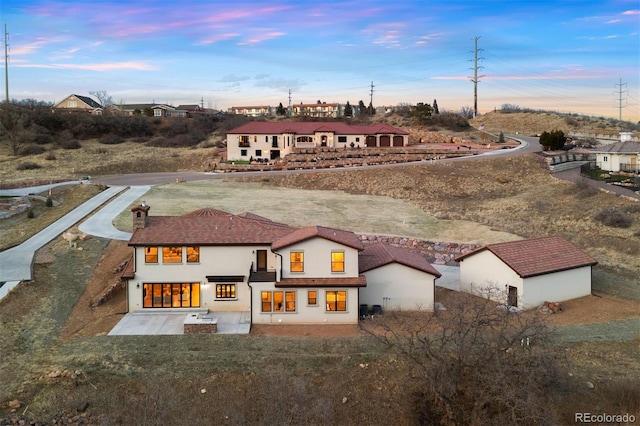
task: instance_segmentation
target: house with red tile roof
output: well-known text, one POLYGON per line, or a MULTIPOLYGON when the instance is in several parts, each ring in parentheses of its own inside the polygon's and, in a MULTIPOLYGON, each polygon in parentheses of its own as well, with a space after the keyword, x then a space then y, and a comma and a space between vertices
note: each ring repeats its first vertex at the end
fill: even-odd
POLYGON ((559 302, 586 296, 591 294, 591 270, 597 261, 570 242, 560 236, 552 236, 487 245, 457 258, 460 263, 460 278, 461 290, 469 293, 486 295, 492 299, 522 309, 527 309, 542 305, 545 301, 559 302))
POLYGON ((393 247, 380 248, 372 247, 365 248, 359 238, 352 232, 323 226, 293 227, 250 213, 236 215, 215 209, 205 208, 179 216, 150 216, 150 206, 143 204, 133 208, 133 232, 129 241, 134 253, 122 276, 127 282, 128 311, 157 312, 232 311, 249 312, 252 324, 354 324, 358 322, 360 305, 365 296, 367 303, 383 306, 386 297, 392 298, 393 308, 417 308, 401 301, 420 300, 422 309, 433 309, 434 279, 440 276, 423 258, 393 247), (360 292, 369 286, 375 290, 364 296, 360 292), (393 281, 401 284, 394 292, 393 281))
POLYGON ((267 161, 281 158, 293 152, 297 148, 316 148, 320 147, 341 148, 389 147, 394 146, 400 147, 408 145, 408 132, 384 123, 380 123, 368 125, 353 125, 341 122, 291 122, 287 121, 273 122, 263 122, 253 121, 233 129, 227 133, 227 161, 235 161, 262 160, 267 161))

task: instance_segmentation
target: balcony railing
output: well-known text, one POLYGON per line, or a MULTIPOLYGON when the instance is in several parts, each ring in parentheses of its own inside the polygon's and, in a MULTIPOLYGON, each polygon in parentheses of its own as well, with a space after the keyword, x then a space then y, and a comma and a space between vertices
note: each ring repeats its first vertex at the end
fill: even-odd
POLYGON ((250 147, 250 142, 248 141, 240 141, 238 144, 239 147, 250 147))

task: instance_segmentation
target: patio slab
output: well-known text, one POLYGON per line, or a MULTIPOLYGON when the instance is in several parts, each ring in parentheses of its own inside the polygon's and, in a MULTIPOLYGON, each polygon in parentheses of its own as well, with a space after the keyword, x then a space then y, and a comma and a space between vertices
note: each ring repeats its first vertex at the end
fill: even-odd
MULTIPOLYGON (((193 311, 185 312, 157 312, 137 311, 126 314, 109 333, 108 336, 125 335, 183 335, 183 326, 186 316, 194 313, 193 311)), ((217 319, 217 334, 249 334, 251 324, 249 311, 240 311, 236 312, 208 312, 207 316, 217 319)), ((204 310, 196 313, 206 313, 204 310)))

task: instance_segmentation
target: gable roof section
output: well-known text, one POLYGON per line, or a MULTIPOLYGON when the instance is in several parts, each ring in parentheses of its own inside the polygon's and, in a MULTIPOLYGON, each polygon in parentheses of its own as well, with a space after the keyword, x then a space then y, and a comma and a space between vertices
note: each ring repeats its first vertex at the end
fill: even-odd
POLYGON ((595 150, 596 153, 613 153, 640 154, 640 142, 626 141, 624 142, 618 142, 613 144, 607 145, 599 149, 595 150))
POLYGON ((578 248, 570 242, 559 236, 532 239, 493 244, 488 245, 456 258, 457 262, 487 249, 513 270, 522 278, 525 278, 598 264, 596 260, 578 248))
POLYGON ((135 229, 129 242, 129 246, 155 245, 159 246, 190 245, 269 245, 274 241, 290 233, 294 229, 285 225, 265 220, 258 220, 237 216, 214 209, 202 209, 180 216, 164 216, 148 217, 148 221, 144 228, 135 229))
POLYGON ((73 97, 74 96, 89 106, 93 108, 101 108, 102 106, 91 98, 86 96, 76 95, 74 93, 73 97))
POLYGON ((304 134, 308 135, 318 132, 332 132, 336 134, 371 135, 383 133, 388 134, 407 135, 408 132, 383 123, 374 124, 365 126, 361 125, 351 125, 341 122, 290 122, 286 121, 278 122, 268 122, 252 121, 231 130, 227 134, 281 134, 285 133, 304 134))
POLYGON ((360 240, 353 232, 319 226, 310 226, 308 227, 300 228, 293 231, 273 242, 272 249, 275 250, 313 238, 317 237, 329 240, 358 250, 362 250, 363 246, 360 240))
POLYGON ((437 278, 442 276, 424 257, 412 252, 385 244, 381 243, 366 245, 365 250, 359 253, 359 271, 360 273, 369 271, 392 263, 396 263, 431 274, 437 278))

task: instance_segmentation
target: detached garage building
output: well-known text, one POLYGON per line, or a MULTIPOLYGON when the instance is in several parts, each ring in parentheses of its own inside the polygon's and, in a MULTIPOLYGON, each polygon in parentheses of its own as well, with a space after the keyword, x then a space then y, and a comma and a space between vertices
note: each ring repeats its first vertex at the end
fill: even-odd
POLYGON ((562 237, 555 236, 487 245, 457 258, 460 263, 460 272, 461 290, 472 294, 487 295, 493 300, 523 309, 528 309, 541 305, 546 301, 559 302, 581 297, 591 294, 591 269, 597 261, 562 237))
POLYGON ((422 310, 433 311, 435 299, 435 280, 442 275, 421 256, 403 249, 380 243, 375 244, 367 245, 363 251, 359 253, 359 272, 366 277, 367 286, 360 289, 360 304, 379 305, 384 309, 401 310, 422 310))

